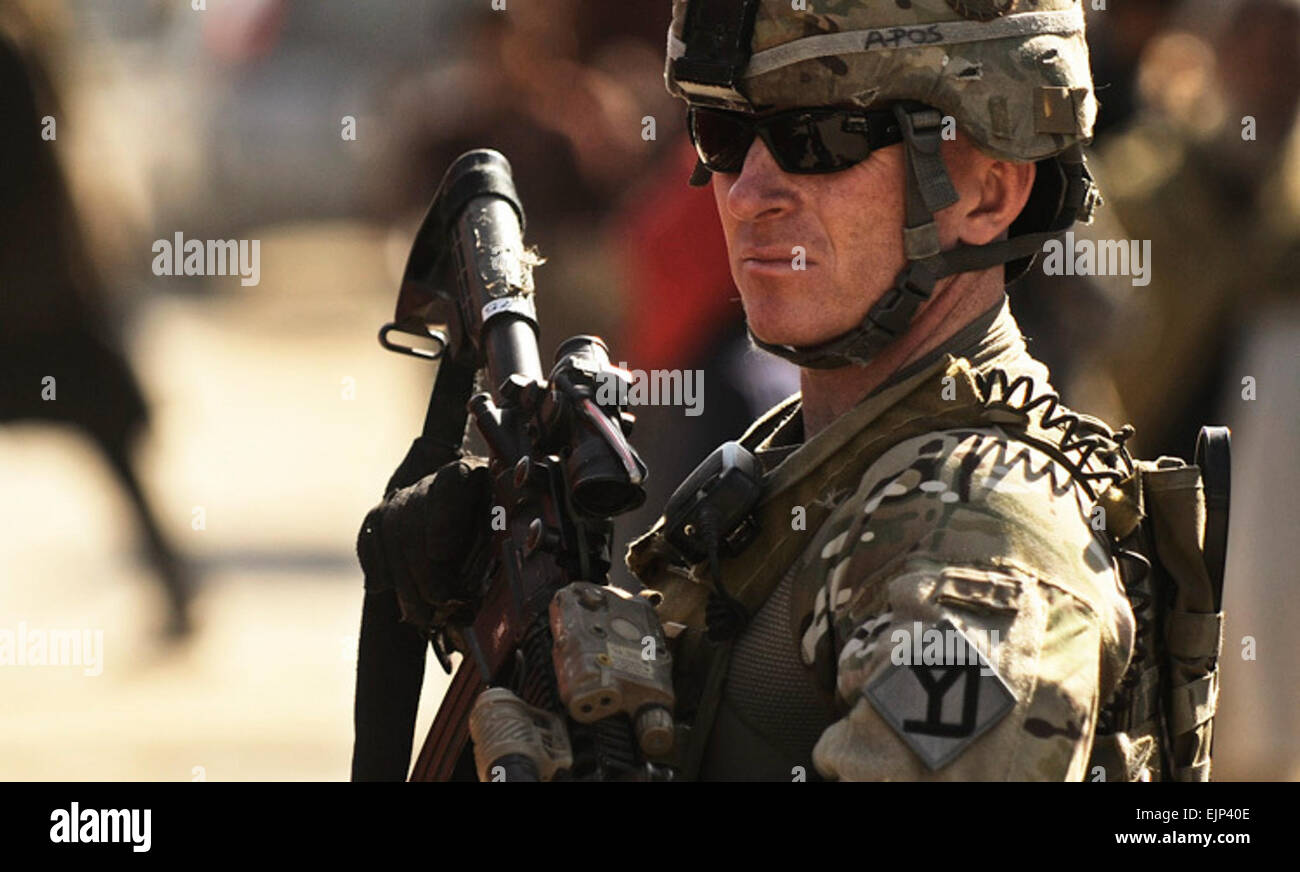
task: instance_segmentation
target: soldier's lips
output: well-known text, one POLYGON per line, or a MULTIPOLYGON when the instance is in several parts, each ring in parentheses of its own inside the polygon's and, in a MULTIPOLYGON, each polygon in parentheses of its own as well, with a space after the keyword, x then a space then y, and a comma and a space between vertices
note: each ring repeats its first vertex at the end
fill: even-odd
POLYGON ((806 275, 808 270, 812 268, 811 264, 803 270, 794 270, 789 260, 775 261, 746 260, 741 263, 741 274, 752 279, 768 281, 782 280, 786 281, 797 280, 801 277, 806 275))
POLYGON ((787 250, 778 253, 765 251, 751 252, 745 253, 740 259, 741 269, 771 273, 791 273, 808 269, 816 265, 817 261, 806 258, 798 258, 787 250))

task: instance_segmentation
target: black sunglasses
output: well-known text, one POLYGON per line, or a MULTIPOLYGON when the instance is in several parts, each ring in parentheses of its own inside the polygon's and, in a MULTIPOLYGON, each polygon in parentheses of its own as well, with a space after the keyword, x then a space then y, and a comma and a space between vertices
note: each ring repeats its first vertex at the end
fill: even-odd
POLYGON ((760 118, 738 113, 702 107, 690 107, 688 117, 689 132, 701 162, 708 170, 718 173, 738 173, 742 170, 746 156, 756 136, 763 140, 779 167, 787 173, 800 174, 830 173, 846 169, 867 159, 873 151, 902 142, 903 135, 893 109, 853 110, 829 108, 792 110, 760 118))

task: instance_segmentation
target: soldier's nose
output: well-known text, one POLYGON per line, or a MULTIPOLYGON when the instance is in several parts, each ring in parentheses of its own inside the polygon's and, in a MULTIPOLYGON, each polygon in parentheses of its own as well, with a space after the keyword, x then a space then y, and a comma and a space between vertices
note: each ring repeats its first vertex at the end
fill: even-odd
POLYGON ((779 216, 793 209, 797 199, 797 194, 789 176, 780 169, 763 141, 756 137, 749 150, 742 169, 731 186, 726 199, 726 206, 734 218, 743 221, 755 221, 779 216))

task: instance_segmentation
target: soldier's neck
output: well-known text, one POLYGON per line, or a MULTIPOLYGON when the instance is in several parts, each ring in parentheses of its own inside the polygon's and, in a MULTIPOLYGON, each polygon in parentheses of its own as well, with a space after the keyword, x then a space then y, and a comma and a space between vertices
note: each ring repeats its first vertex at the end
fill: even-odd
POLYGON ((940 283, 934 295, 919 311, 908 331, 865 366, 849 366, 836 369, 801 369, 802 414, 805 441, 853 407, 898 371, 937 348, 997 303, 1005 292, 1002 280, 1002 267, 977 273, 962 273, 940 283))

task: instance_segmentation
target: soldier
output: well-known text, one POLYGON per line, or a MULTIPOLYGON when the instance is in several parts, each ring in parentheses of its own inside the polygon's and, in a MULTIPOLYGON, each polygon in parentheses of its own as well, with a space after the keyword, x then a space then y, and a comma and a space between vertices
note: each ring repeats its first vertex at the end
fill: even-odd
MULTIPOLYGON (((685 779, 1136 780, 1160 776, 1158 731, 1144 702, 1150 676, 1134 674, 1147 630, 1130 605, 1112 544, 1138 522, 1115 485, 1133 474, 1122 433, 1062 408, 1007 309, 1005 284, 1025 271, 1045 241, 1088 215, 1096 199, 1081 154, 1095 116, 1081 4, 1075 0, 917 0, 870 4, 840 0, 675 0, 667 72, 669 90, 686 100, 699 161, 692 183, 711 182, 752 339, 757 346, 801 366, 801 391, 760 418, 740 441, 760 463, 764 493, 751 518, 759 535, 738 554, 694 564, 670 544, 663 519, 628 550, 628 565, 644 584, 664 592, 660 615, 673 647, 679 728, 673 764, 685 779)), ((459 506, 486 507, 483 467, 473 460, 452 465, 392 497, 364 528, 380 545, 360 548, 368 575, 387 567, 401 600, 437 606, 436 569, 455 574, 471 562, 474 523, 459 506)))

